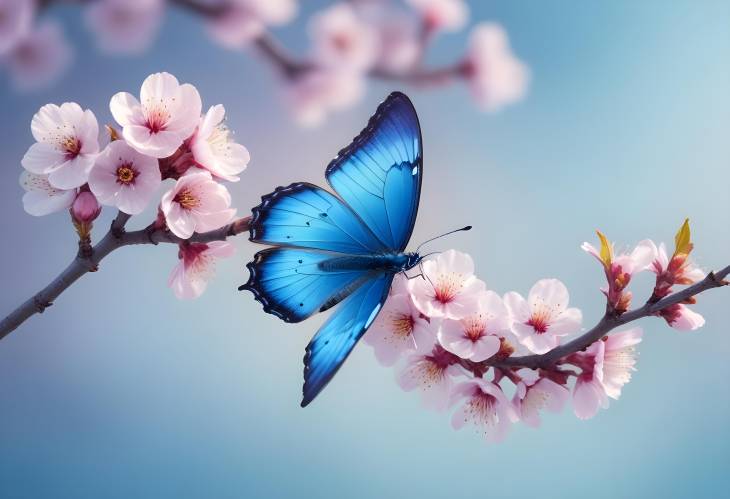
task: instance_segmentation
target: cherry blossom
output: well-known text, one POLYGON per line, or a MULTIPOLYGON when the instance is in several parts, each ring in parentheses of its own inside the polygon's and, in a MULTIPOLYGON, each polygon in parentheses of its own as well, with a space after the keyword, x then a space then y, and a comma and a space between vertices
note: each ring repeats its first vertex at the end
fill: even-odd
POLYGON ((202 105, 199 93, 195 87, 189 84, 180 84, 173 75, 164 72, 150 75, 143 82, 140 93, 140 101, 127 92, 119 92, 112 97, 110 104, 111 112, 115 119, 123 128, 123 135, 128 144, 141 153, 157 158, 162 158, 172 155, 185 140, 189 138, 197 126, 200 118, 202 105))
POLYGON ((229 181, 236 182, 240 180, 238 176, 246 167, 250 159, 250 154, 244 146, 233 141, 231 131, 224 125, 225 111, 224 105, 217 105, 211 107, 201 120, 197 130, 190 140, 190 147, 197 165, 209 171, 215 176, 229 181))
POLYGON ((176 182, 175 186, 162 196, 160 207, 165 217, 167 226, 173 234, 183 239, 189 239, 195 231, 201 232, 211 230, 222 226, 230 221, 235 214, 236 210, 230 208, 231 202, 230 194, 224 186, 214 181, 210 172, 193 168, 176 182))
POLYGON ((364 94, 365 86, 364 78, 360 73, 349 70, 325 69, 314 69, 307 72, 288 83, 285 89, 284 98, 291 109, 297 122, 304 126, 316 126, 321 124, 329 113, 346 108, 361 99, 364 94))
POLYGON ((419 37, 419 25, 414 17, 401 9, 393 7, 390 3, 382 2, 375 2, 371 3, 356 4, 358 14, 376 33, 379 40, 377 57, 375 66, 395 74, 405 73, 411 69, 417 62, 421 53, 421 49, 419 37))
POLYGON ((196 299, 205 291, 208 283, 215 275, 215 264, 217 259, 231 257, 235 252, 235 247, 232 243, 223 241, 215 241, 205 244, 199 243, 183 244, 179 245, 179 263, 173 268, 167 284, 172 288, 173 292, 178 299, 196 299))
POLYGON ((208 25, 212 38, 224 47, 231 49, 240 49, 264 33, 267 26, 279 26, 287 23, 295 17, 297 10, 297 2, 293 0, 230 0, 227 9, 221 14, 212 18, 208 25))
POLYGON ((34 91, 48 86, 54 83, 65 70, 72 60, 72 50, 64 35, 60 25, 52 21, 46 21, 24 34, 4 57, 13 84, 16 89, 24 91, 34 91))
POLYGON ((357 71, 369 69, 374 64, 379 52, 377 34, 370 24, 362 20, 351 5, 344 3, 337 3, 314 16, 311 20, 309 30, 314 46, 314 57, 317 63, 324 66, 339 68, 347 67, 357 71))
POLYGON ((428 30, 433 31, 439 30, 450 31, 457 31, 463 27, 468 20, 469 14, 468 5, 462 0, 406 0, 412 7, 420 13, 424 23, 428 30))
POLYGON ((15 47, 15 46, 30 30, 35 12, 35 2, 32 0, 0 0, 0 56, 5 54, 15 47))
POLYGON ((485 290, 485 283, 474 276, 474 266, 472 258, 468 255, 454 250, 449 250, 439 255, 434 259, 425 260, 422 266, 423 278, 411 279, 408 284, 411 293, 415 304, 419 311, 428 317, 435 318, 444 318, 458 320, 465 318, 477 310, 480 293, 485 290))
POLYGON ((155 159, 140 153, 131 147, 123 140, 117 140, 110 143, 102 152, 97 159, 96 163, 89 176, 89 187, 94 194, 102 204, 116 206, 120 211, 132 215, 140 214, 148 204, 160 185, 161 179, 158 163, 155 159))
POLYGON ((675 304, 660 311, 659 315, 664 318, 671 327, 680 331, 691 331, 696 330, 705 325, 705 320, 703 316, 689 308, 684 304, 675 304))
POLYGON ((498 294, 490 290, 479 294, 477 311, 461 320, 444 319, 441 323, 438 333, 438 339, 443 348, 461 358, 479 362, 483 361, 495 355, 500 349, 501 344, 500 337, 509 331, 508 311, 498 294))
POLYGON ((520 342, 532 352, 540 354, 545 353, 559 344, 559 337, 574 333, 580 329, 583 314, 576 308, 568 308, 569 298, 568 290, 562 282, 556 279, 544 279, 539 281, 532 287, 526 300, 516 292, 510 292, 505 295, 504 300, 512 317, 511 329, 520 342))
POLYGON ((53 187, 48 180, 48 175, 44 174, 36 174, 24 170, 20 176, 20 184, 25 192, 22 199, 24 210, 29 214, 35 216, 42 216, 69 208, 76 197, 76 189, 63 190, 53 187))
POLYGON ((364 337, 364 341, 372 346, 377 360, 384 366, 393 366, 403 354, 415 351, 419 345, 433 345, 433 334, 430 330, 428 322, 415 307, 404 283, 404 278, 397 276, 393 283, 390 294, 382 309, 364 337))
POLYGON ((671 259, 668 256, 665 244, 661 242, 656 251, 656 258, 649 269, 657 275, 659 280, 660 276, 666 280, 671 279, 669 282, 665 281, 665 285, 667 285, 669 290, 673 284, 688 285, 693 284, 703 279, 706 275, 704 271, 700 268, 689 258, 689 254, 677 253, 673 255, 671 259))
POLYGON ((82 109, 77 103, 63 103, 62 105, 48 104, 44 106, 35 114, 31 123, 31 131, 36 142, 28 149, 21 162, 24 168, 33 173, 48 175, 48 181, 55 187, 61 189, 71 189, 83 185, 87 180, 99 149, 98 138, 98 123, 92 111, 82 109))
POLYGON ((85 13, 86 23, 97 38, 98 43, 102 50, 110 53, 125 54, 136 54, 148 49, 159 29, 165 4, 164 0, 99 0, 90 4, 85 13))
POLYGON ((499 386, 482 378, 476 378, 457 384, 452 391, 452 405, 460 404, 452 417, 452 425, 454 429, 460 429, 466 425, 473 425, 478 433, 483 434, 489 442, 498 442, 503 440, 511 425, 518 420, 518 415, 513 407, 507 399, 499 386))
POLYGON ((568 389, 547 378, 541 378, 535 372, 528 369, 521 369, 518 373, 522 378, 517 384, 514 396, 512 401, 521 421, 532 427, 540 427, 540 411, 544 409, 556 413, 561 411, 570 396, 568 389))
POLYGON ((443 349, 440 345, 431 342, 428 346, 419 346, 417 352, 407 356, 404 364, 398 372, 397 379, 399 386, 406 391, 419 390, 423 405, 428 409, 439 411, 445 410, 449 404, 449 399, 453 382, 453 377, 461 373, 459 367, 455 365, 457 358, 452 354, 443 349))
POLYGON ((514 56, 511 50, 506 32, 501 26, 493 23, 484 23, 475 27, 470 37, 470 42, 465 64, 466 77, 473 96, 482 109, 488 112, 495 112, 506 106, 522 100, 526 94, 530 76, 527 66, 514 56))

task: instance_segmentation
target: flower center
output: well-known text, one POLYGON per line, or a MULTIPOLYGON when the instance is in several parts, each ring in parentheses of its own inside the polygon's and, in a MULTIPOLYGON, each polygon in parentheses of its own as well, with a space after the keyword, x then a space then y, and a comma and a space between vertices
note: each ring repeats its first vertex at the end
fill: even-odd
POLYGON ((391 318, 391 330, 393 335, 401 339, 404 339, 408 337, 412 334, 415 322, 413 318, 409 313, 408 315, 402 314, 394 314, 391 318))
POLYGON ((125 163, 117 168, 117 182, 121 184, 128 185, 134 182, 136 176, 136 172, 130 163, 125 163))
POLYGON ((70 136, 64 137, 61 141, 61 148, 64 152, 67 160, 73 159, 79 155, 81 148, 81 142, 77 137, 70 136))
POLYGON ((178 203, 182 207, 185 209, 191 209, 196 207, 200 205, 200 201, 198 197, 194 195, 194 193, 188 189, 184 189, 175 196, 174 201, 178 203))
POLYGON ((465 336, 473 342, 477 341, 485 335, 485 326, 484 322, 480 320, 478 316, 474 317, 471 317, 464 320, 462 322, 464 329, 465 336))
POLYGON ((425 357, 414 366, 413 372, 413 377, 417 379, 419 385, 425 390, 429 389, 441 382, 445 376, 445 369, 432 359, 427 357, 425 357))
POLYGON ((434 290, 435 294, 434 298, 439 302, 443 304, 447 304, 454 300, 454 299, 460 290, 463 284, 463 279, 461 274, 449 273, 451 274, 442 274, 438 277, 434 290))
POLYGON ((147 119, 146 126, 149 130, 151 134, 155 134, 161 131, 165 130, 168 121, 170 117, 170 114, 164 104, 160 103, 161 104, 152 106, 147 109, 146 117, 147 119))
POLYGON ((526 324, 534 329, 535 333, 540 334, 547 332, 551 315, 549 310, 545 308, 541 308, 533 312, 534 313, 526 323, 526 324))
POLYGON ((485 393, 478 389, 478 393, 472 396, 467 405, 465 412, 465 418, 472 421, 475 425, 480 426, 493 427, 500 421, 496 410, 497 402, 496 398, 489 394, 485 393))
POLYGON ((348 51, 351 46, 351 38, 347 34, 341 33, 334 36, 332 40, 334 46, 338 51, 343 53, 348 51))

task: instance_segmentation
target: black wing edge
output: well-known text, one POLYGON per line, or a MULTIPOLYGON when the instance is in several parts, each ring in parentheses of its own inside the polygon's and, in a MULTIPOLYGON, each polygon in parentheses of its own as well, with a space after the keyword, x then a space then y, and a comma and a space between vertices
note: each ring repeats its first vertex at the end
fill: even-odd
POLYGON ((260 238, 263 234, 263 224, 266 218, 266 214, 271 205, 280 197, 285 195, 305 189, 321 189, 317 186, 307 182, 296 182, 286 186, 279 186, 272 192, 261 197, 262 202, 258 205, 251 209, 252 216, 249 228, 249 240, 253 242, 260 243, 260 238))
POLYGON ((383 117, 389 110, 393 106, 400 101, 405 102, 407 106, 411 109, 418 125, 419 140, 421 167, 423 162, 423 143, 420 122, 415 107, 409 97, 405 94, 399 91, 394 91, 379 105, 375 112, 370 118, 366 126, 352 141, 349 145, 339 151, 337 155, 328 165, 325 171, 326 176, 333 170, 337 168, 346 156, 356 149, 360 147, 362 143, 371 138, 375 130, 380 123, 383 117))
POLYGON ((249 271, 249 278, 246 283, 238 287, 239 292, 246 290, 252 292, 256 301, 262 304, 264 312, 271 314, 289 323, 296 322, 289 316, 276 309, 274 304, 270 302, 263 291, 259 288, 257 266, 265 261, 269 254, 278 248, 267 248, 256 253, 253 260, 245 265, 249 271))

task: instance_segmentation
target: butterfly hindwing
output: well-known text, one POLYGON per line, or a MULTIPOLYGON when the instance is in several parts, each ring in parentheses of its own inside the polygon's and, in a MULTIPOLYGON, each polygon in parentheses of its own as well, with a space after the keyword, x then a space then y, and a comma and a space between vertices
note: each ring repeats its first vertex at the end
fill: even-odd
POLYGON ((336 257, 334 254, 294 248, 270 248, 258 252, 253 261, 248 264, 250 275, 248 282, 239 288, 250 290, 263 306, 265 311, 278 317, 287 322, 300 322, 315 313, 332 307, 356 289, 369 278, 367 269, 336 269, 322 265, 336 257))
POLYGON ((386 249, 383 245, 352 211, 335 196, 317 186, 307 183, 295 183, 285 187, 279 187, 272 193, 262 197, 262 203, 252 210, 253 214, 250 231, 252 241, 268 244, 290 246, 353 254, 368 254, 380 252, 386 249))
POLYGON ((327 167, 326 178, 338 195, 351 207, 383 244, 391 251, 404 251, 414 226, 419 202, 422 174, 422 141, 420 127, 415 110, 408 97, 395 91, 378 109, 367 126, 327 167))
POLYGON ((342 302, 331 317, 324 324, 313 338, 307 347, 304 359, 304 380, 302 407, 309 404, 332 378, 350 353, 355 345, 373 322, 387 297, 394 275, 382 273, 366 282, 342 302))

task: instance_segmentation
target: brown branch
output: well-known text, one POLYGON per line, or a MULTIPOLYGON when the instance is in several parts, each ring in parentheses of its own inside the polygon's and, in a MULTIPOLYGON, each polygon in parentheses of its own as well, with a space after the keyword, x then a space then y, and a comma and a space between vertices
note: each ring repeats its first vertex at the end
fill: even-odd
POLYGON ((710 289, 728 285, 725 279, 730 273, 730 265, 717 272, 710 272, 703 280, 653 303, 649 302, 641 307, 618 316, 607 312, 594 327, 579 337, 544 354, 512 357, 496 360, 488 359, 482 362, 470 364, 467 369, 482 373, 490 366, 501 368, 520 368, 524 367, 532 369, 547 368, 553 366, 560 360, 572 354, 583 350, 618 327, 645 317, 655 316, 660 311, 670 306, 684 302, 690 298, 710 289))
POLYGON ((110 229, 98 244, 94 246, 89 257, 76 257, 63 272, 44 288, 18 307, 0 322, 0 339, 5 337, 33 315, 40 313, 53 304, 60 295, 77 280, 85 274, 96 270, 99 264, 108 254, 121 247, 130 245, 168 243, 178 244, 185 241, 202 243, 223 240, 247 231, 249 227, 250 217, 240 218, 229 224, 218 229, 203 233, 195 233, 189 240, 183 240, 175 236, 166 229, 162 228, 155 229, 151 227, 140 231, 126 232, 123 228, 130 216, 120 212, 112 223, 110 229))

